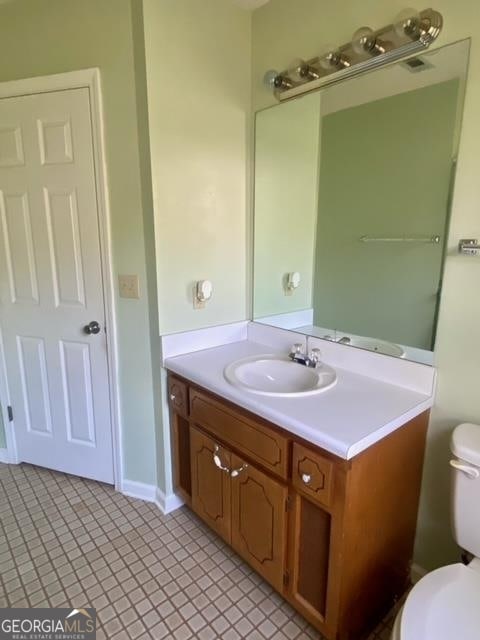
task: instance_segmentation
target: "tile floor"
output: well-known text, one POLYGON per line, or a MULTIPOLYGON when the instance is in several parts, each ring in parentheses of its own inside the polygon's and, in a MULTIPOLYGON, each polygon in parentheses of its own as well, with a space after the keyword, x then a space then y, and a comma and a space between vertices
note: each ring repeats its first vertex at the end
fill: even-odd
MULTIPOLYGON (((118 494, 110 486, 24 464, 18 466, 0 465, 0 607, 41 607, 68 606, 97 608, 98 623, 97 639, 127 640, 171 638, 175 640, 194 638, 205 640, 220 638, 224 640, 319 639, 319 634, 217 537, 185 507, 164 517, 155 505, 118 494)), ((376 629, 370 638, 388 640, 392 621, 391 615, 376 629)))

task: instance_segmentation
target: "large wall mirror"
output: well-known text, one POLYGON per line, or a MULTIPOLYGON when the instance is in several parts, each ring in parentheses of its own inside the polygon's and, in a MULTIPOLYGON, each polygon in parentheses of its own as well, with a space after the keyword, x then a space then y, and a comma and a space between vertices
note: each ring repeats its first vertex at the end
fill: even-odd
POLYGON ((464 40, 274 106, 256 113, 255 134, 254 320, 390 355, 427 363, 432 362, 459 139, 470 41, 464 40))

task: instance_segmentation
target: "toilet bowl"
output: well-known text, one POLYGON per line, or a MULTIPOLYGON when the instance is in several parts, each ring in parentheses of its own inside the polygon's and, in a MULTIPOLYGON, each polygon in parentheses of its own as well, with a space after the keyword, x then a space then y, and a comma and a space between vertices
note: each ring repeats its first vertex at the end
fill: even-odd
POLYGON ((467 640, 480 638, 480 561, 476 559, 470 565, 456 564, 443 567, 428 574, 417 583, 410 593, 403 607, 397 616, 391 636, 392 640, 467 640))
POLYGON ((426 575, 415 585, 408 596, 404 605, 397 615, 391 635, 391 640, 467 640, 480 638, 480 435, 480 426, 471 424, 462 424, 453 431, 451 449, 454 456, 450 463, 452 468, 452 521, 454 537, 461 548, 474 555, 473 560, 467 565, 460 563, 445 566, 426 575))

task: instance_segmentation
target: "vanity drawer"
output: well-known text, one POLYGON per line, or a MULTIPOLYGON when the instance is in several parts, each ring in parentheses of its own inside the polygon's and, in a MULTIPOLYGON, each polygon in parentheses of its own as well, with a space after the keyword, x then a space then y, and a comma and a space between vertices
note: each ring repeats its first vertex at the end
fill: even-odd
POLYGON ((196 390, 190 389, 190 414, 193 421, 231 446, 254 461, 283 478, 287 478, 288 464, 288 438, 256 420, 249 418, 239 411, 196 390))
POLYGON ((169 376, 168 381, 168 393, 170 408, 181 416, 187 417, 189 408, 188 401, 188 388, 186 384, 173 376, 169 376))
POLYGON ((332 498, 333 480, 333 463, 328 459, 323 457, 299 444, 294 443, 293 448, 292 471, 292 480, 294 487, 324 506, 330 506, 332 498))

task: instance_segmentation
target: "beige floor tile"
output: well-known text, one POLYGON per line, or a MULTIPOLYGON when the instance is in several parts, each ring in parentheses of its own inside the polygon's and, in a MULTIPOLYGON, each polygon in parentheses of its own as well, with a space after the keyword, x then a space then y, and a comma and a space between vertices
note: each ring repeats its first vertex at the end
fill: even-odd
MULTIPOLYGON (((13 606, 49 607, 54 606, 96 607, 98 618, 97 640, 238 640, 298 640, 319 639, 320 635, 277 594, 221 540, 185 508, 163 517, 155 505, 126 497, 116 492, 110 486, 24 464, 16 466, 0 464, 0 607, 13 606)), ((388 640, 393 617, 389 616, 376 630, 369 640, 388 640)))

